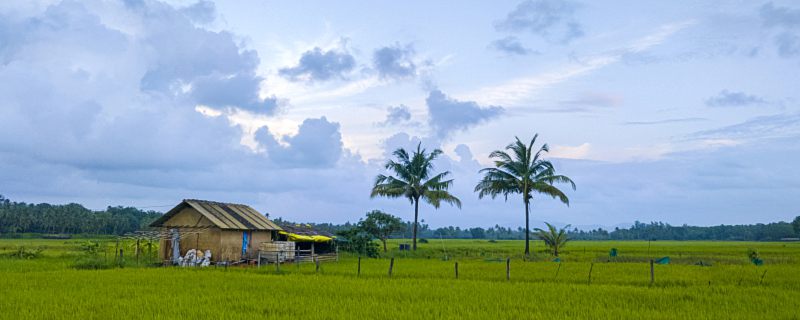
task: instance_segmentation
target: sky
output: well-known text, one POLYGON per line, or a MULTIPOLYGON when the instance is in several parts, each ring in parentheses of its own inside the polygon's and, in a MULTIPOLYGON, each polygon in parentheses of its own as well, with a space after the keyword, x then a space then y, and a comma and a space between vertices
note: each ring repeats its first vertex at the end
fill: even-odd
POLYGON ((429 226, 523 226, 524 209, 521 197, 479 199, 473 189, 480 178, 479 169, 494 165, 488 155, 519 138, 527 142, 538 132, 537 146, 547 142, 557 172, 572 177, 578 189, 567 191, 569 206, 545 196, 534 196, 531 218, 535 227, 545 221, 582 227, 613 226, 638 221, 698 225, 762 223, 791 219, 799 214, 800 170, 796 161, 800 152, 800 3, 794 1, 401 1, 374 3, 351 1, 298 1, 13 0, 0 2, 0 194, 17 202, 80 203, 95 210, 118 205, 165 211, 185 197, 246 204, 274 217, 311 222, 355 222, 373 208, 413 220, 413 206, 405 199, 370 199, 371 186, 393 150, 421 145, 428 150, 440 149, 445 153, 435 162, 436 170, 451 172, 454 182, 451 192, 462 200, 463 208, 421 206, 421 217, 429 226))

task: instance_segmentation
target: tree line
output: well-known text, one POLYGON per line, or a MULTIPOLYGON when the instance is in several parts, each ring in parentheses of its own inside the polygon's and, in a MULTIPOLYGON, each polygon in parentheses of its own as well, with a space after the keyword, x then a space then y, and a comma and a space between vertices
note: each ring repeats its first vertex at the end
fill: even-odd
MULTIPOLYGON (((800 215, 791 222, 776 222, 764 224, 701 226, 691 226, 687 225, 675 226, 662 222, 643 223, 636 220, 628 229, 618 227, 608 230, 600 228, 588 230, 582 230, 575 228, 565 230, 568 237, 573 240, 706 240, 729 241, 777 241, 787 238, 795 238, 800 237, 800 215)), ((456 226, 433 228, 423 222, 420 226, 418 232, 420 239, 430 240, 435 239, 474 239, 497 240, 525 240, 525 228, 521 227, 513 228, 496 225, 488 228, 479 227, 463 228, 456 226)), ((320 224, 309 223, 314 227, 334 234, 358 228, 360 223, 347 222, 343 224, 324 223, 320 224)), ((387 238, 409 238, 412 233, 413 221, 402 221, 402 227, 390 234, 387 238)), ((292 223, 278 218, 277 221, 292 223)))
POLYGON ((149 224, 163 214, 156 211, 144 211, 133 207, 111 206, 101 211, 90 210, 79 204, 74 203, 61 205, 55 205, 44 203, 36 204, 12 201, 0 195, 0 235, 11 235, 23 233, 64 234, 120 235, 134 231, 146 229, 149 224))
MULTIPOLYGON (((54 205, 45 203, 33 204, 12 201, 0 195, 0 234, 38 233, 45 234, 72 234, 117 235, 144 229, 163 214, 154 210, 146 211, 131 207, 112 206, 100 211, 94 211, 77 204, 54 205)), ((580 230, 576 228, 567 231, 567 235, 574 240, 722 240, 745 241, 773 241, 800 236, 800 215, 791 222, 776 222, 764 224, 734 225, 722 225, 705 227, 684 225, 675 226, 662 222, 643 223, 638 221, 628 228, 580 230)), ((463 228, 456 226, 432 228, 422 220, 418 227, 418 237, 424 239, 475 239, 498 240, 525 240, 525 227, 511 228, 497 225, 486 228, 481 227, 463 228)), ((413 233, 414 222, 410 221, 394 220, 376 212, 381 211, 371 211, 365 216, 367 219, 354 223, 349 222, 341 224, 325 223, 311 223, 315 228, 337 234, 363 226, 369 230, 386 229, 388 225, 392 231, 385 238, 409 238, 413 233)), ((293 223, 277 217, 276 222, 293 223)))

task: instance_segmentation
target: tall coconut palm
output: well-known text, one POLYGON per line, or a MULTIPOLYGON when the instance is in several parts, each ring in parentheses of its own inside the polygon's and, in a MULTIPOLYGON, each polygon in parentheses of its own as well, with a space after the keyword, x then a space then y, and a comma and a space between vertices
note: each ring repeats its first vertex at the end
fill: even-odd
POLYGON ((475 192, 479 192, 479 199, 489 195, 493 198, 499 195, 504 195, 506 202, 510 194, 521 194, 525 208, 525 255, 530 254, 530 218, 530 204, 534 193, 544 194, 558 199, 569 206, 569 198, 553 184, 558 183, 569 183, 574 191, 575 187, 574 182, 566 176, 556 174, 555 169, 550 161, 542 159, 543 154, 550 151, 546 143, 533 154, 533 147, 539 134, 536 134, 526 146, 517 136, 515 142, 510 144, 505 148, 508 152, 498 150, 491 153, 490 158, 495 159, 495 167, 480 170, 484 175, 481 181, 475 186, 475 192))
POLYGON ((536 228, 535 229, 537 237, 544 241, 545 245, 550 249, 554 256, 558 257, 560 249, 564 247, 569 240, 570 240, 567 235, 566 230, 571 225, 568 225, 561 229, 558 229, 554 226, 549 223, 545 222, 548 228, 547 230, 536 228))
POLYGON ((413 250, 417 249, 417 235, 420 199, 424 200, 435 208, 439 208, 442 202, 462 208, 460 200, 447 191, 453 183, 453 179, 445 180, 451 172, 447 171, 433 175, 433 161, 443 152, 437 149, 428 154, 419 143, 415 152, 411 156, 403 147, 392 152, 397 161, 389 159, 385 165, 386 170, 393 171, 396 176, 388 176, 381 174, 376 177, 374 186, 371 192, 371 197, 382 196, 392 198, 406 197, 414 206, 413 245, 413 250))

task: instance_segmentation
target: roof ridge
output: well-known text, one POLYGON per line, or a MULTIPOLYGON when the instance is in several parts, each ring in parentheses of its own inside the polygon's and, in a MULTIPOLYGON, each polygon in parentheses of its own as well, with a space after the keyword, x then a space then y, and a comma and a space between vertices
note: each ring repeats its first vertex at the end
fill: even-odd
POLYGON ((183 199, 183 201, 189 201, 202 202, 214 204, 231 205, 239 206, 243 206, 250 207, 249 205, 239 203, 225 202, 214 201, 210 200, 194 199, 183 199))

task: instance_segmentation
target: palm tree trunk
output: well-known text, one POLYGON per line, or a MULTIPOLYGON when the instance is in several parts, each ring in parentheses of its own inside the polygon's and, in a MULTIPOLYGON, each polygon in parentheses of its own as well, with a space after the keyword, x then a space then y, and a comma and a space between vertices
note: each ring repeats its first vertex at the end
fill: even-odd
POLYGON ((418 215, 419 199, 417 198, 414 203, 415 203, 415 213, 414 217, 413 234, 413 251, 416 251, 417 247, 417 239, 418 219, 418 215))
POLYGON ((526 229, 525 238, 525 255, 528 256, 530 252, 529 245, 530 238, 529 217, 529 203, 526 199, 525 202, 525 214, 526 224, 525 231, 526 229))

